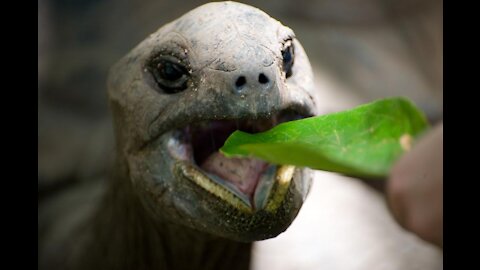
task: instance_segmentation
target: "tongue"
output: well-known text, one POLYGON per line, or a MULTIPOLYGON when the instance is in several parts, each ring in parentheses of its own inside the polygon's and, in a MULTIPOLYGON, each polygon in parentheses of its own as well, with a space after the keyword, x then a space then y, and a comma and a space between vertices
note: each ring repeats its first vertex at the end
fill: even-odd
POLYGON ((202 163, 201 168, 207 172, 214 174, 233 184, 241 191, 247 195, 251 196, 254 192, 256 186, 262 174, 268 165, 266 162, 259 160, 247 158, 227 158, 219 152, 214 152, 202 163))

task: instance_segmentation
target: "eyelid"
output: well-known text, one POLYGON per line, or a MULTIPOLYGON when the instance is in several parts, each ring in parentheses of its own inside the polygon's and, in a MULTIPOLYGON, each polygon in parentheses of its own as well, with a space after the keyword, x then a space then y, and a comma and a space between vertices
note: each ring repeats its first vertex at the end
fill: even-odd
POLYGON ((177 42, 174 41, 172 42, 165 43, 154 49, 148 58, 148 62, 152 62, 152 61, 160 59, 164 59, 170 61, 174 63, 183 65, 186 69, 190 71, 191 69, 189 58, 189 51, 183 46, 177 42))
POLYGON ((289 38, 285 39, 282 43, 282 51, 291 46, 293 46, 293 40, 292 38, 289 38))
POLYGON ((174 53, 170 53, 168 54, 160 54, 150 59, 152 60, 148 61, 151 63, 157 61, 168 61, 175 64, 179 65, 186 69, 186 70, 190 72, 189 64, 184 59, 177 57, 174 53))

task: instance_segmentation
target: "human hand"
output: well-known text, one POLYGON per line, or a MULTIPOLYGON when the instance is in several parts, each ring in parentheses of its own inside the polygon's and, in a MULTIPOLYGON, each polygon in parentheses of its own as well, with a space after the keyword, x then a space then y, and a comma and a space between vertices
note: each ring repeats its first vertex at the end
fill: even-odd
POLYGON ((402 227, 413 232, 421 238, 443 248, 443 124, 442 122, 418 141, 409 152, 408 152, 396 163, 391 172, 389 180, 387 184, 387 199, 393 215, 402 227))

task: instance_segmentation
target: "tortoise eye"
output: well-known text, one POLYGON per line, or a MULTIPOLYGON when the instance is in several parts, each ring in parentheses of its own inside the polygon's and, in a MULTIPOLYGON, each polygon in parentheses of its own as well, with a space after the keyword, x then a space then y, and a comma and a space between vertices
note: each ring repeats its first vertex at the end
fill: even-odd
POLYGON ((292 43, 290 39, 289 41, 287 41, 285 49, 282 51, 283 63, 283 69, 286 75, 286 78, 290 77, 292 74, 292 69, 294 62, 294 48, 292 43))
POLYGON ((187 84, 189 77, 189 73, 185 67, 181 65, 166 59, 154 59, 150 65, 150 69, 153 76, 155 80, 159 87, 167 93, 172 94, 180 92, 186 89, 188 85, 187 84))
POLYGON ((185 71, 180 66, 170 62, 164 62, 158 65, 159 74, 163 77, 161 78, 171 81, 175 81, 181 78, 185 73, 185 71))

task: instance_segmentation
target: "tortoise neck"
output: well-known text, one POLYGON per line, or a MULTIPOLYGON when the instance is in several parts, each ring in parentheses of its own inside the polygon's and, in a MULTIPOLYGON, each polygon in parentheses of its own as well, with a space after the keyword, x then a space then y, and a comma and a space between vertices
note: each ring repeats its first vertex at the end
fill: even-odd
POLYGON ((91 248, 86 250, 90 258, 91 265, 87 265, 85 269, 235 269, 249 269, 251 244, 237 242, 221 238, 166 221, 153 218, 142 205, 125 173, 114 176, 118 179, 112 179, 92 226, 93 232, 91 240, 91 248))

